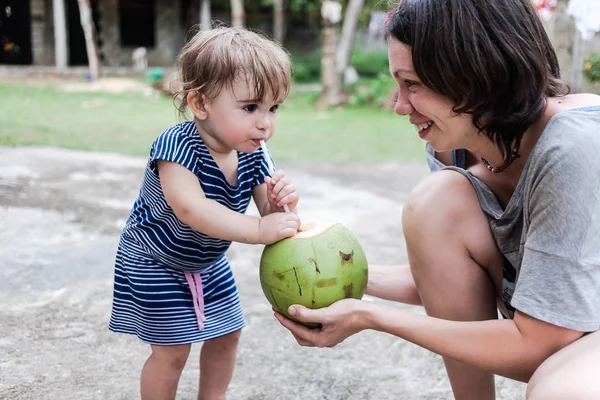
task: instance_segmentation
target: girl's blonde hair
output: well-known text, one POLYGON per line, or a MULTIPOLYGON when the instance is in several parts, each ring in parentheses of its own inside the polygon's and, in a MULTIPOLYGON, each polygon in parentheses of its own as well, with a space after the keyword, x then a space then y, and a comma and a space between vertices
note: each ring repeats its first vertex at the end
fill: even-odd
POLYGON ((173 96, 180 114, 184 116, 187 106, 187 95, 193 91, 210 99, 216 98, 224 88, 231 89, 236 80, 243 78, 254 91, 255 100, 261 102, 270 94, 276 102, 282 101, 289 94, 291 78, 291 65, 289 54, 277 43, 257 33, 244 29, 225 27, 218 27, 213 29, 197 32, 182 49, 178 57, 178 84, 173 96))

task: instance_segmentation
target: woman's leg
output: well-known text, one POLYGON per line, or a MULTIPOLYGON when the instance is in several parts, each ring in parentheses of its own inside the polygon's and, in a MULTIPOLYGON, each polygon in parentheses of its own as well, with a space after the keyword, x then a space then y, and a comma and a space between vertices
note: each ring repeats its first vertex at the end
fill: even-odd
POLYGON ((144 365, 141 376, 141 396, 142 400, 162 400, 175 399, 179 380, 189 354, 191 346, 190 344, 167 346, 152 345, 152 353, 144 365))
POLYGON ((241 329, 232 333, 213 339, 207 341, 203 344, 200 357, 200 388, 198 398, 200 400, 224 400, 229 383, 232 377, 236 359, 237 347, 241 333, 241 329))
MULTIPOLYGON (((496 245, 490 229, 487 217, 482 211, 471 183, 459 173, 451 171, 439 171, 430 176, 412 191, 405 205, 403 216, 403 226, 410 266, 420 297, 428 315, 449 320, 465 321, 497 319, 496 300, 500 297, 502 281, 503 257, 496 245)), ((458 400, 472 399, 487 400, 495 398, 494 378, 492 374, 448 358, 443 358, 455 397, 458 400)))
POLYGON ((527 400, 595 400, 600 399, 600 382, 598 378, 600 374, 600 330, 582 338, 565 347, 547 359, 536 371, 530 380, 527 389, 527 400))

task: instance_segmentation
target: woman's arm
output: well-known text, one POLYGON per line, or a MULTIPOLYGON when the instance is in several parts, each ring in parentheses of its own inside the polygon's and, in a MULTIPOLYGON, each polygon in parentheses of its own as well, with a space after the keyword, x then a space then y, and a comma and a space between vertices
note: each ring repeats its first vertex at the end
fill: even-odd
POLYGON ((292 213, 277 213, 261 219, 233 211, 215 201, 206 198, 197 178, 193 173, 183 166, 172 162, 158 160, 157 164, 160 176, 161 186, 167 202, 179 220, 193 229, 213 237, 238 242, 254 244, 268 244, 296 234, 299 222, 298 217, 292 213))
POLYGON ((368 282, 366 290, 366 294, 383 299, 400 302, 413 305, 422 305, 422 303, 412 276, 409 265, 391 266, 369 265, 368 272, 368 282))
POLYGON ((395 335, 436 353, 509 378, 526 382, 541 363, 554 353, 582 336, 583 332, 573 331, 540 321, 517 311, 515 320, 495 320, 466 322, 445 320, 417 314, 413 312, 381 304, 348 299, 334 303, 329 307, 316 310, 311 310, 301 306, 290 306, 290 314, 302 321, 322 323, 322 329, 309 329, 275 313, 280 323, 294 334, 298 343, 305 346, 332 347, 361 330, 372 329, 395 335))

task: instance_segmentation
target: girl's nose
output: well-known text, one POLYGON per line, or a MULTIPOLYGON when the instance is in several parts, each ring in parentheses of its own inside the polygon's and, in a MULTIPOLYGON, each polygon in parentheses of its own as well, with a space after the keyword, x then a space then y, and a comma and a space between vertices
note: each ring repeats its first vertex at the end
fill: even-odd
POLYGON ((399 115, 409 115, 415 110, 408 98, 406 91, 398 89, 398 94, 394 108, 395 113, 399 115))
POLYGON ((269 130, 269 129, 271 126, 271 116, 269 115, 265 115, 261 118, 259 118, 256 124, 256 127, 261 130, 269 130))

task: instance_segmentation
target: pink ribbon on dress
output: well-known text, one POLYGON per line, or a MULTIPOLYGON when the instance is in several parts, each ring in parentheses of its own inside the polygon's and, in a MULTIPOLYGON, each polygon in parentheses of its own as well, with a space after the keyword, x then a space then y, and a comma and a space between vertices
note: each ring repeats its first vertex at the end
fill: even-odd
POLYGON ((202 286, 202 281, 199 272, 184 272, 185 276, 190 288, 192 294, 194 309, 197 319, 198 326, 200 330, 204 330, 204 323, 205 319, 204 310, 204 302, 202 286))

